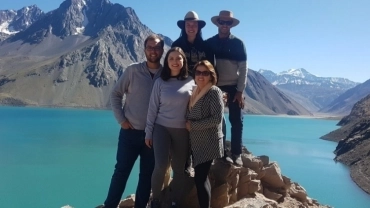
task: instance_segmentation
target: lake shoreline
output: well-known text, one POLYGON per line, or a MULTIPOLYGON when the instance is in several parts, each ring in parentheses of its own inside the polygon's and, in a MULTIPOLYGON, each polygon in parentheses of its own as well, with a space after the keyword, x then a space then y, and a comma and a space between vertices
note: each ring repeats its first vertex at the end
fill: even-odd
MULTIPOLYGON (((14 204, 15 199, 21 194, 26 195, 25 200, 41 207, 59 207, 63 204, 70 204, 76 207, 91 207, 101 202, 105 196, 114 165, 117 140, 117 125, 112 112, 102 109, 58 107, 30 106, 19 108, 11 106, 5 107, 0 107, 0 129, 1 139, 0 152, 7 157, 0 157, 0 168, 4 169, 1 183, 0 192, 6 193, 4 205, 21 206, 21 202, 14 204), (44 183, 49 183, 47 190, 44 195, 47 200, 38 201, 32 193, 44 190, 44 183), (36 173, 16 181, 17 174, 22 174, 25 171, 36 173), (14 187, 21 187, 27 180, 31 185, 20 190, 11 189, 14 187), (86 171, 95 172, 90 176, 86 176, 86 171), (74 192, 87 194, 76 197, 74 192), (72 193, 63 188, 67 184, 72 193), (61 179, 55 181, 55 176, 61 179), (57 195, 64 195, 62 199, 57 195), (21 132, 18 126, 22 126, 21 132)), ((342 165, 333 161, 332 151, 335 147, 335 143, 318 140, 320 136, 337 128, 334 121, 319 119, 307 119, 290 116, 259 116, 245 115, 244 120, 243 143, 256 155, 269 155, 272 160, 278 162, 283 174, 289 176, 304 187, 309 195, 324 204, 328 204, 340 208, 350 207, 348 200, 356 207, 366 207, 370 200, 353 182, 348 174, 349 169, 342 165), (325 188, 319 181, 325 181, 325 188)), ((126 194, 135 192, 138 174, 134 173, 128 182, 126 194)), ((136 163, 135 171, 139 170, 136 163)), ((226 138, 231 138, 229 132, 226 138)), ((227 125, 230 126, 227 118, 227 125)))

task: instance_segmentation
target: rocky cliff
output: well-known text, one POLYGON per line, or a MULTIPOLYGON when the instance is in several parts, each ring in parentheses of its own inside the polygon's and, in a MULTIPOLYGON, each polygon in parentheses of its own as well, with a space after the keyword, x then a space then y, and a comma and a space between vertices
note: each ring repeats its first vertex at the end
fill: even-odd
POLYGON ((342 119, 338 124, 342 127, 322 137, 324 139, 338 142, 335 152, 336 155, 335 160, 343 163, 349 166, 351 177, 356 183, 360 187, 366 192, 370 194, 370 123, 370 94, 369 94, 354 105, 350 114, 342 119))

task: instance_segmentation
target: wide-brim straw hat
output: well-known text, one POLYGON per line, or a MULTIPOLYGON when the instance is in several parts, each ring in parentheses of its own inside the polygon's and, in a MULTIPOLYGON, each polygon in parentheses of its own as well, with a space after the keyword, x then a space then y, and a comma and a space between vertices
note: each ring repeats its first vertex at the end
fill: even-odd
POLYGON ((227 10, 223 10, 221 11, 220 11, 218 16, 215 16, 211 18, 212 23, 216 25, 216 26, 220 26, 219 22, 218 24, 218 19, 221 18, 231 20, 234 22, 230 25, 230 27, 234 27, 238 25, 241 22, 238 19, 234 18, 233 13, 233 12, 227 10))
POLYGON ((198 14, 194 11, 188 11, 183 20, 179 20, 177 23, 177 24, 180 29, 184 29, 185 27, 185 21, 197 21, 198 23, 198 28, 201 29, 206 25, 206 22, 202 20, 200 20, 198 14))

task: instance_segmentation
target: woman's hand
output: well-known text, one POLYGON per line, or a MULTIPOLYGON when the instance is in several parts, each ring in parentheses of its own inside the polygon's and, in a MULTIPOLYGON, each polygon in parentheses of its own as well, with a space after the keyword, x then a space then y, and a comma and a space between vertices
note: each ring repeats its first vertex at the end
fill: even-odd
POLYGON ((153 140, 150 138, 145 138, 145 142, 146 146, 149 146, 147 147, 152 148, 153 140))
POLYGON ((189 132, 191 128, 190 125, 190 121, 187 121, 186 124, 186 128, 189 132))

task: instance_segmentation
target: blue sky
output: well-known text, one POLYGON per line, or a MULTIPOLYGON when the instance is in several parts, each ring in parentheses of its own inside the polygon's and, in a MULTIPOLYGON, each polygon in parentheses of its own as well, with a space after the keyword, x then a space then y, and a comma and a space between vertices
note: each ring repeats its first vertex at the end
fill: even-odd
MULTIPOLYGON (((180 32, 176 24, 177 20, 183 19, 186 12, 192 10, 196 11, 201 19, 205 20, 207 24, 203 31, 203 37, 207 38, 217 34, 217 28, 211 23, 210 18, 218 14, 220 10, 226 9, 234 11, 234 16, 240 20, 240 24, 231 30, 232 33, 242 39, 246 45, 248 56, 248 67, 254 70, 265 69, 271 70, 277 73, 293 68, 303 68, 315 75, 325 77, 344 77, 353 81, 362 82, 370 79, 370 0, 227 0, 189 0, 185 1, 167 0, 146 1, 142 0, 111 0, 112 3, 118 3, 126 7, 132 7, 142 22, 155 32, 164 34, 174 40, 179 36, 180 32)), ((63 0, 6 0, 0 4, 0 10, 9 9, 19 9, 23 7, 35 4, 45 12, 50 11, 57 8, 63 0)))

